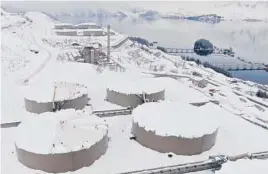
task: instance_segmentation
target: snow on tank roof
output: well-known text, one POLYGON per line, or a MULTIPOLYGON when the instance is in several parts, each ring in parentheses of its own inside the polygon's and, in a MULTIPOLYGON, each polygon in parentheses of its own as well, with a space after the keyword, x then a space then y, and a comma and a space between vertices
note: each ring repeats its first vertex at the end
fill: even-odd
POLYGON ((54 90, 55 88, 55 97, 54 101, 58 101, 74 99, 80 97, 85 94, 87 94, 87 88, 86 86, 74 83, 58 82, 53 82, 55 83, 51 83, 43 85, 36 85, 38 84, 28 87, 28 89, 27 89, 24 97, 27 99, 32 100, 39 102, 49 102, 53 101, 54 90))
POLYGON ((147 130, 155 131, 156 135, 167 136, 173 136, 189 138, 197 137, 201 137, 206 134, 211 134, 217 130, 218 126, 214 117, 214 115, 210 114, 209 110, 205 110, 198 107, 193 106, 189 104, 176 102, 166 101, 161 102, 152 102, 144 104, 139 106, 133 110, 133 121, 139 124, 139 126, 143 127, 147 130))
POLYGON ((65 153, 73 151, 77 151, 84 148, 88 148, 93 145, 100 140, 106 135, 107 131, 107 125, 98 117, 94 115, 89 116, 81 111, 75 111, 73 108, 68 110, 63 110, 55 113, 49 112, 44 113, 38 116, 33 116, 28 118, 21 123, 18 127, 16 136, 15 143, 18 148, 23 149, 30 152, 42 154, 61 153, 65 153))
POLYGON ((255 160, 244 159, 240 159, 240 160, 233 162, 228 162, 222 166, 221 170, 217 171, 216 170, 216 174, 251 174, 255 173, 260 174, 267 174, 268 168, 268 160, 261 160, 253 159, 255 160))
POLYGON ((111 90, 122 93, 129 94, 138 94, 147 93, 147 94, 159 92, 164 90, 164 88, 160 85, 156 79, 152 78, 114 78, 107 86, 109 90, 111 90))

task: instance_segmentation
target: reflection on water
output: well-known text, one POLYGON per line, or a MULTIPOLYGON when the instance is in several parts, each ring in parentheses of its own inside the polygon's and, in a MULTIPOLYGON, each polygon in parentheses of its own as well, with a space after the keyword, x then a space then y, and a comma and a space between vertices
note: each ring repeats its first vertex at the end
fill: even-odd
POLYGON ((268 84, 268 72, 264 70, 260 70, 260 71, 255 70, 253 71, 229 71, 232 73, 233 77, 239 78, 239 79, 252 81, 260 84, 268 84))

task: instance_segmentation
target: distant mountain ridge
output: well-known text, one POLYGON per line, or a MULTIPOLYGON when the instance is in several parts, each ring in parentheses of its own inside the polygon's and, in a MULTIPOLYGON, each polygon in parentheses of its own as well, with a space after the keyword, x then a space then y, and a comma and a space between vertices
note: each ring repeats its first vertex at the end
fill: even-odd
MULTIPOLYGON (((97 4, 80 7, 76 7, 67 9, 53 10, 47 9, 41 10, 52 17, 56 19, 61 20, 61 18, 71 16, 75 18, 87 18, 91 19, 93 18, 97 19, 114 18, 122 20, 122 19, 129 18, 135 19, 154 20, 164 18, 180 20, 191 20, 210 23, 218 23, 223 20, 241 20, 251 22, 268 21, 268 2, 260 1, 262 2, 206 2, 202 3, 184 2, 171 2, 175 5, 167 3, 161 4, 161 2, 151 2, 151 4, 142 5, 137 2, 137 4, 118 5, 112 3, 105 6, 102 4, 99 5, 97 4), (163 5, 166 5, 165 9, 163 5)), ((5 9, 18 12, 18 11, 22 11, 24 10, 18 7, 14 7, 9 5, 5 9)))

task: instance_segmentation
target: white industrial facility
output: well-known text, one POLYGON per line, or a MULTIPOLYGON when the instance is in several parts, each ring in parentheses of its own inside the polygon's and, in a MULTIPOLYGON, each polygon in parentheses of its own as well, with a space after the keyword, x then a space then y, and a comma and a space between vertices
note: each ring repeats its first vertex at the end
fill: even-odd
MULTIPOLYGON (((1 132, 2 160, 1 169, 3 174, 38 174, 57 173, 80 174, 160 174, 184 173, 215 174, 231 174, 230 170, 235 171, 242 166, 238 163, 243 157, 249 160, 242 165, 253 169, 249 173, 261 173, 260 168, 266 172, 267 168, 261 168, 267 160, 268 156, 267 126, 267 101, 251 94, 258 90, 259 85, 242 81, 230 83, 233 79, 219 74, 208 68, 184 61, 184 60, 156 49, 158 44, 154 42, 148 47, 137 44, 124 35, 117 33, 113 36, 110 27, 102 28, 93 23, 83 23, 76 25, 66 23, 58 24, 43 13, 33 12, 18 14, 1 13, 1 20, 5 21, 7 25, 3 28, 2 65, 3 70, 2 81, 1 132), (109 67, 121 67, 124 71, 114 70, 109 67), (39 49, 33 52, 32 45, 39 49), (256 161, 260 166, 253 168, 256 161), (262 164, 254 159, 264 160, 262 164)), ((243 170, 235 174, 246 174, 243 170)))

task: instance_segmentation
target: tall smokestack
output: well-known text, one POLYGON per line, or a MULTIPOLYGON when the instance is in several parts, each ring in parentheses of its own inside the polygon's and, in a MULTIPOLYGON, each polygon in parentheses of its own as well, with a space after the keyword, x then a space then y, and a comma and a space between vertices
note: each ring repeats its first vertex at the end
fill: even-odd
POLYGON ((110 61, 110 25, 108 25, 107 28, 107 57, 109 63, 110 61))

